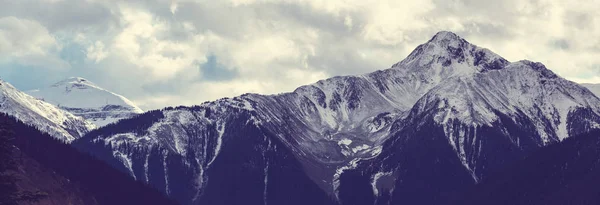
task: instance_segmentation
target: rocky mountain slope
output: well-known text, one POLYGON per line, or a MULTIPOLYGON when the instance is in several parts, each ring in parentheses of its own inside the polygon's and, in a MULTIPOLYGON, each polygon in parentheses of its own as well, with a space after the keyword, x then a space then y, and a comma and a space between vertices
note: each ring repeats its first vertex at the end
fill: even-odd
POLYGON ((440 32, 429 41, 419 46, 405 59, 387 69, 363 75, 336 77, 298 88, 294 92, 275 95, 248 94, 233 98, 223 99, 193 107, 180 107, 153 111, 93 132, 74 144, 82 150, 88 150, 139 180, 148 182, 186 204, 200 204, 208 202, 215 204, 231 204, 238 201, 216 203, 219 193, 228 193, 232 200, 248 201, 252 204, 291 204, 312 197, 319 200, 309 203, 332 204, 442 204, 461 190, 483 180, 493 171, 539 148, 596 128, 600 125, 600 99, 582 86, 559 77, 540 63, 527 61, 509 62, 491 51, 476 46, 450 32, 440 32), (274 188, 291 179, 295 182, 286 187, 274 188), (297 190, 299 184, 304 184, 308 193, 297 190))
POLYGON ((58 139, 68 142, 81 137, 90 130, 97 127, 93 124, 88 122, 82 118, 76 116, 66 111, 60 109, 53 105, 37 99, 25 93, 20 91, 7 82, 0 81, 0 112, 13 116, 27 124, 34 126, 42 131, 47 133, 58 139))

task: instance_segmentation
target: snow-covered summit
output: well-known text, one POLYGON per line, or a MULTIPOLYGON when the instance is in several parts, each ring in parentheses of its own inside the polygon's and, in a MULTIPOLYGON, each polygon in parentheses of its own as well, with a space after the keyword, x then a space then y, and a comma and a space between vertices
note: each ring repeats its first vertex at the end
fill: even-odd
POLYGON ((144 112, 132 102, 126 98, 120 95, 104 89, 90 81, 80 77, 71 77, 41 89, 27 92, 39 99, 55 105, 76 115, 81 116, 99 126, 103 126, 123 118, 126 118, 144 112))
POLYGON ((90 130, 97 127, 93 124, 88 122, 82 118, 60 109, 53 105, 37 99, 25 93, 20 91, 7 82, 0 80, 0 112, 13 116, 27 124, 31 125, 51 135, 56 138, 69 142, 82 136, 90 130))
POLYGON ((479 47, 470 43, 452 32, 444 31, 438 33, 427 42, 417 47, 414 51, 410 53, 408 57, 392 66, 392 67, 410 72, 422 73, 444 78, 455 75, 473 74, 474 73, 492 70, 501 69, 509 63, 507 60, 487 49, 479 47))

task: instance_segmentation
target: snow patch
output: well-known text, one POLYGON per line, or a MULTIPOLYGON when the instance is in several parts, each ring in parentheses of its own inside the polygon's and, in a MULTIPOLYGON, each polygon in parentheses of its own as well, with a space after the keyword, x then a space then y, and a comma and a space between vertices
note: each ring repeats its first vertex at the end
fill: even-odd
POLYGON ((350 146, 348 145, 352 144, 352 140, 344 138, 345 139, 342 139, 338 141, 338 145, 343 146, 341 145, 350 146))
POLYGON ((373 192, 375 195, 376 196, 380 196, 380 190, 378 187, 378 182, 382 177, 387 176, 392 176, 393 173, 391 172, 378 172, 373 176, 371 180, 371 184, 373 191, 373 192))
POLYGON ((364 145, 357 146, 353 148, 352 147, 352 152, 355 153, 357 153, 362 151, 367 150, 371 148, 372 147, 366 144, 362 144, 364 145))
POLYGON ((223 135, 225 131, 225 124, 222 124, 218 126, 217 130, 218 134, 217 139, 217 144, 216 144, 214 153, 213 157, 208 163, 207 167, 210 167, 211 165, 217 157, 220 152, 222 144, 223 136, 223 135))
POLYGON ((344 171, 356 168, 358 166, 358 162, 362 159, 358 158, 356 158, 351 161, 345 166, 339 167, 336 171, 333 177, 333 192, 334 192, 337 199, 339 200, 339 195, 338 190, 340 183, 340 179, 341 173, 342 175, 344 171))

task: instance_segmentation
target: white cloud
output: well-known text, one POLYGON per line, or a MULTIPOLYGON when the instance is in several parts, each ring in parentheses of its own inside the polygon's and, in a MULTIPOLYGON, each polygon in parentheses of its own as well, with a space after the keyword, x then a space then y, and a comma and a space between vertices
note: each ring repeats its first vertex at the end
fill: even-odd
POLYGON ((34 54, 41 55, 45 55, 49 49, 55 49, 58 45, 56 41, 49 33, 45 27, 34 21, 21 19, 14 17, 4 17, 0 19, 0 54, 5 55, 21 56, 34 54))
POLYGON ((159 19, 154 18, 150 13, 133 8, 124 7, 121 12, 123 17, 121 20, 124 27, 122 31, 117 34, 113 42, 111 42, 111 54, 118 55, 135 65, 144 72, 149 72, 156 80, 164 80, 172 78, 179 72, 189 70, 197 58, 203 58, 203 56, 198 54, 194 48, 195 42, 177 42, 159 39, 157 35, 161 32, 164 32, 169 29, 167 23, 159 19), (166 54, 176 52, 184 53, 186 55, 179 55, 173 56, 166 54))
POLYGON ((196 0, 177 0, 85 1, 67 0, 57 1, 23 0, 0 9, 0 14, 10 14, 18 17, 0 16, 0 53, 11 58, 21 54, 20 63, 32 62, 68 66, 56 56, 62 45, 52 36, 63 36, 84 47, 86 63, 70 70, 73 75, 83 75, 131 98, 146 108, 157 108, 168 105, 195 104, 208 100, 250 92, 270 94, 291 91, 298 86, 336 75, 360 74, 386 68, 403 58, 418 45, 426 41, 439 30, 449 30, 457 33, 473 43, 490 49, 512 61, 527 59, 541 62, 560 75, 579 82, 600 82, 600 37, 600 3, 596 0, 583 0, 576 3, 557 0, 506 0, 502 1, 482 0, 405 0, 230 0, 218 1, 196 0), (207 62, 208 55, 215 57, 222 72, 236 73, 227 79, 211 80, 199 65, 207 62))
POLYGON ((105 47, 103 43, 99 41, 96 41, 95 43, 89 46, 86 50, 87 57, 97 63, 107 57, 108 53, 106 52, 104 47, 105 47))
POLYGON ((53 69, 63 69, 70 68, 68 64, 52 53, 60 48, 60 46, 55 39, 44 26, 35 21, 17 18, 12 16, 0 18, 0 62, 5 63, 15 63, 26 66, 37 67, 41 67, 53 69))

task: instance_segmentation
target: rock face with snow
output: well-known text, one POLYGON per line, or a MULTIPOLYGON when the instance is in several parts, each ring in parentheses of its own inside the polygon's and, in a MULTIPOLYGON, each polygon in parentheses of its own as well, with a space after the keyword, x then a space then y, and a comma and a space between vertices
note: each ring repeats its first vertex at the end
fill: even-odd
POLYGON ((37 99, 25 93, 18 90, 7 82, 0 81, 0 112, 13 116, 25 123, 34 126, 40 130, 47 133, 56 138, 69 142, 81 137, 90 130, 96 128, 96 126, 79 117, 75 116, 68 112, 60 109, 53 105, 37 99))
POLYGON ((414 104, 406 118, 396 121, 392 127, 391 136, 384 146, 382 153, 374 159, 364 161, 353 169, 342 174, 339 194, 344 204, 386 204, 390 203, 427 204, 442 204, 448 201, 459 191, 486 178, 491 173, 543 146, 559 142, 566 138, 598 128, 600 100, 587 89, 556 75, 541 64, 528 61, 510 63, 487 50, 475 47, 454 34, 442 32, 427 43, 420 46, 406 59, 396 64, 393 68, 421 75, 425 73, 424 83, 438 82, 414 104), (368 186, 373 191, 366 191, 368 186))
POLYGON ((317 204, 334 204, 333 199, 320 189, 303 170, 303 166, 294 153, 274 134, 260 125, 260 121, 255 117, 256 113, 240 100, 222 100, 201 106, 173 108, 149 112, 91 132, 87 138, 74 142, 74 146, 83 151, 89 152, 111 164, 122 171, 131 174, 135 179, 148 183, 184 204, 287 204, 294 205, 317 204))
POLYGON ((298 88, 294 92, 275 95, 248 94, 229 99, 223 99, 193 107, 180 107, 153 111, 95 131, 75 144, 112 163, 137 179, 151 184, 187 204, 315 204, 441 204, 459 190, 476 183, 507 163, 536 149, 599 127, 600 100, 588 90, 556 75, 541 64, 528 61, 510 62, 490 51, 476 46, 450 32, 440 32, 429 41, 417 47, 407 58, 388 69, 358 76, 336 77, 298 88), (305 191, 298 190, 298 186, 306 187, 305 191))
POLYGON ((84 118, 100 127, 117 121, 124 118, 128 118, 143 112, 143 111, 132 102, 126 98, 120 95, 104 89, 85 79, 78 77, 72 77, 54 84, 48 87, 27 92, 39 99, 55 105, 62 109, 84 118))

